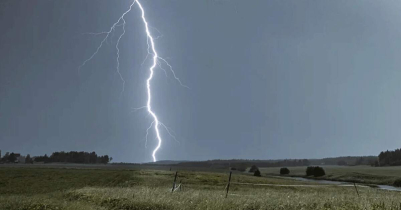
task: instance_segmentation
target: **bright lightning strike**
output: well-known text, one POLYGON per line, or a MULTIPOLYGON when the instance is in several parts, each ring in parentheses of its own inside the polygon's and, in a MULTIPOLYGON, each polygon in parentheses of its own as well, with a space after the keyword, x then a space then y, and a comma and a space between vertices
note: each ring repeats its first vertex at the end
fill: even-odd
POLYGON ((149 31, 148 23, 145 17, 145 13, 143 8, 139 1, 137 1, 139 7, 142 13, 141 17, 145 25, 145 28, 148 40, 149 40, 151 45, 150 46, 152 50, 153 56, 153 63, 149 70, 150 74, 147 80, 146 79, 147 89, 147 93, 148 97, 147 104, 147 110, 152 116, 154 120, 154 127, 156 134, 156 135, 158 142, 157 147, 153 150, 152 155, 154 162, 156 162, 156 153, 159 149, 161 145, 162 141, 159 130, 158 125, 159 127, 159 121, 155 113, 152 111, 151 106, 151 98, 152 100, 151 92, 151 88, 150 81, 152 80, 154 73, 154 68, 156 67, 158 59, 159 58, 157 53, 155 49, 154 41, 149 31))
POLYGON ((163 126, 167 132, 173 139, 177 141, 174 135, 173 136, 167 126, 160 122, 156 114, 152 109, 151 104, 152 99, 151 88, 151 82, 153 78, 156 66, 158 66, 167 74, 166 70, 164 69, 159 61, 161 61, 168 66, 175 80, 177 80, 181 86, 188 88, 190 87, 183 85, 179 78, 176 75, 172 67, 166 60, 159 56, 155 48, 154 40, 162 37, 162 34, 158 31, 160 35, 154 38, 151 34, 149 30, 150 26, 149 26, 145 16, 145 12, 139 0, 134 0, 127 11, 123 13, 117 21, 111 27, 109 31, 105 31, 96 33, 86 33, 92 35, 105 35, 105 38, 101 42, 94 53, 79 66, 79 70, 88 62, 93 59, 95 55, 99 52, 103 45, 109 38, 111 33, 111 39, 117 26, 122 26, 123 31, 118 38, 115 46, 117 53, 117 57, 116 72, 119 76, 121 80, 123 85, 122 92, 124 91, 125 81, 120 71, 120 64, 119 60, 120 56, 119 44, 121 39, 125 34, 125 30, 126 20, 124 19, 125 15, 131 11, 135 3, 137 4, 141 12, 141 18, 144 24, 147 38, 147 44, 148 46, 147 51, 148 53, 142 65, 148 57, 149 55, 153 56, 153 62, 149 70, 149 76, 146 81, 147 93, 147 101, 146 106, 134 109, 135 111, 141 109, 146 109, 148 113, 152 116, 153 120, 149 127, 147 128, 146 133, 146 141, 145 146, 146 148, 149 131, 153 126, 156 136, 157 140, 157 144, 156 148, 152 152, 153 161, 156 162, 157 161, 156 156, 157 151, 161 148, 162 140, 159 129, 159 126, 163 126))

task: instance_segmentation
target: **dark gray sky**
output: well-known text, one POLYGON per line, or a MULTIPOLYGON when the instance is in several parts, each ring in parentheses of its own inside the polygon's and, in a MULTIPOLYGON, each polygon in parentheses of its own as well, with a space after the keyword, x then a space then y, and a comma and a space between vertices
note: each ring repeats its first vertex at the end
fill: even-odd
MULTIPOLYGON (((159 69, 153 81, 153 106, 161 121, 171 128, 180 143, 176 142, 162 130, 164 140, 157 159, 200 160, 222 158, 274 159, 279 158, 310 158, 349 155, 376 155, 382 150, 400 148, 401 122, 400 78, 401 30, 401 3, 397 1, 351 1, 345 0, 327 1, 293 1, 165 0, 142 0, 149 23, 164 35, 155 42, 159 54, 168 59, 179 77, 190 89, 183 88, 159 69)), ((126 17, 127 31, 121 42, 121 73, 126 81, 125 90, 120 98, 122 84, 115 72, 116 58, 115 44, 121 29, 117 30, 113 38, 100 51, 98 55, 78 72, 78 66, 93 53, 103 37, 82 34, 88 32, 106 31, 130 5, 131 1, 91 0, 49 1, 42 0, 18 1, 2 0, 0 6, 0 150, 35 155, 65 150, 91 151, 111 155, 115 161, 134 162, 152 161, 151 152, 157 143, 152 134, 145 149, 145 135, 152 118, 144 111, 132 112, 132 108, 145 105, 146 99, 145 81, 150 60, 141 65, 146 55, 146 39, 139 9, 135 7, 126 17)), ((155 37, 159 32, 153 29, 155 37)))

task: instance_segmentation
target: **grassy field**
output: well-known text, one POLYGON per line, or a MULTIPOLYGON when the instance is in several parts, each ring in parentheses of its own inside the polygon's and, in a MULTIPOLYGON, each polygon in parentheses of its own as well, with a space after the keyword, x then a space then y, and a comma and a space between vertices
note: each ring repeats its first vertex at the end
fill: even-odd
MULTIPOLYGON (((373 184, 392 185, 396 179, 401 179, 401 167, 381 167, 359 166, 322 166, 327 174, 319 179, 323 179, 341 181, 355 182, 360 183, 373 184)), ((305 176, 306 167, 287 167, 290 171, 290 176, 305 176)), ((261 172, 265 174, 275 175, 279 175, 280 168, 274 168, 260 168, 261 172)))
POLYGON ((401 193, 361 187, 359 188, 360 198, 352 187, 324 186, 278 178, 256 177, 239 173, 233 173, 229 196, 225 198, 225 188, 229 173, 190 171, 179 171, 178 181, 182 183, 182 190, 171 193, 172 183, 175 171, 169 171, 145 169, 126 170, 122 169, 37 168, 33 167, 26 168, 0 167, 0 209, 103 209, 220 209, 280 209, 285 210, 298 209, 396 209, 401 210, 401 193), (267 184, 262 186, 253 184, 267 184))

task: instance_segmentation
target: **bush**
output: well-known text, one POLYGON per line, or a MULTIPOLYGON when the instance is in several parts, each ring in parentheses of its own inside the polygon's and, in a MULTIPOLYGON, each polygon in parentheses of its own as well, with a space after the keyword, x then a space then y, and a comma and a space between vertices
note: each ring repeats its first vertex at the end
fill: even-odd
POLYGON ((314 177, 318 177, 326 175, 325 174, 325 173, 324 169, 318 166, 315 167, 311 166, 309 167, 307 167, 306 174, 306 176, 311 176, 313 175, 314 177))
POLYGON ((306 176, 310 176, 314 174, 314 167, 313 166, 309 166, 308 168, 307 166, 306 172, 306 176))
POLYGON ((393 184, 393 185, 397 187, 401 187, 401 179, 400 178, 396 180, 395 180, 393 184))
POLYGON ((254 173, 254 176, 261 177, 261 173, 258 168, 254 173))
POLYGON ((280 174, 283 175, 289 174, 290 172, 291 171, 287 168, 281 168, 280 170, 280 174))
POLYGON ((318 166, 314 168, 314 176, 317 177, 324 176, 325 174, 325 173, 324 169, 318 166))
POLYGON ((250 172, 257 172, 255 171, 259 170, 257 166, 256 165, 252 165, 249 171, 250 172))

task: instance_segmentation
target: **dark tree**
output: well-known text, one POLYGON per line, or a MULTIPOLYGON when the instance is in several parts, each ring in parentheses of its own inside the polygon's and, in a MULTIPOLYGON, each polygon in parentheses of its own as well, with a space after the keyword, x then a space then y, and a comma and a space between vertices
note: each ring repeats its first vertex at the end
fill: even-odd
POLYGON ((400 166, 401 164, 401 149, 397 149, 393 151, 388 151, 388 150, 384 152, 381 152, 378 157, 379 159, 379 165, 382 166, 400 166))
POLYGON ((254 173, 254 176, 261 177, 261 173, 258 168, 254 173))
POLYGON ((249 172, 253 173, 251 172, 255 172, 260 169, 255 165, 252 165, 249 171, 249 172))
POLYGON ((93 153, 90 153, 89 158, 89 162, 93 164, 95 164, 97 159, 97 154, 95 152, 91 152, 93 153))
POLYGON ((3 156, 2 161, 4 162, 8 162, 9 154, 10 156, 9 152, 5 152, 7 153, 3 156))
POLYGON ((25 163, 28 164, 32 164, 33 162, 33 161, 29 154, 28 153, 25 159, 25 163))
POLYGON ((286 175, 290 173, 290 170, 287 168, 281 168, 280 171, 281 176, 282 175, 286 175))
POLYGON ((107 164, 109 162, 109 158, 108 155, 104 155, 106 156, 101 156, 100 159, 100 163, 107 164))
POLYGON ((45 163, 51 162, 50 161, 50 159, 47 155, 46 153, 43 159, 45 163))
POLYGON ((308 167, 307 166, 306 172, 306 176, 312 176, 314 173, 314 167, 312 166, 308 167))
POLYGON ((325 172, 323 168, 318 166, 314 168, 314 176, 317 177, 324 176, 325 174, 325 172))
POLYGON ((13 153, 11 153, 8 158, 8 161, 11 162, 15 162, 17 159, 16 155, 13 153))
POLYGON ((309 166, 311 167, 307 167, 306 174, 308 176, 312 176, 312 175, 316 177, 324 176, 325 174, 325 172, 323 168, 322 167, 316 166, 317 167, 309 166))

